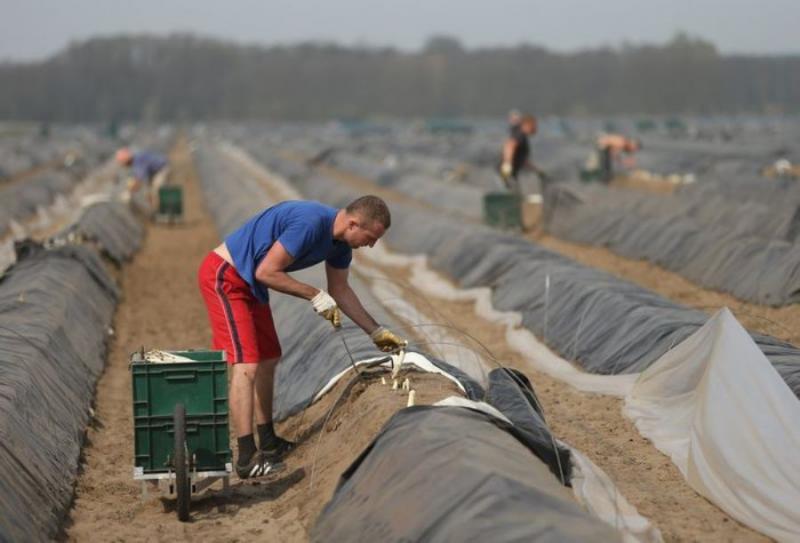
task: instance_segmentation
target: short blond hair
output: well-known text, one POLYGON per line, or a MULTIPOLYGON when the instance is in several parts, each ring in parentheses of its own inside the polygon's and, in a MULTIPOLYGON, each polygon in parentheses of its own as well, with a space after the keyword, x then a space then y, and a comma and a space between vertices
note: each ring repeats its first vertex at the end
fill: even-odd
POLYGON ((371 195, 367 195, 359 198, 350 203, 344 210, 349 214, 360 214, 365 220, 379 222, 386 230, 391 226, 391 215, 388 207, 384 200, 377 196, 371 195))

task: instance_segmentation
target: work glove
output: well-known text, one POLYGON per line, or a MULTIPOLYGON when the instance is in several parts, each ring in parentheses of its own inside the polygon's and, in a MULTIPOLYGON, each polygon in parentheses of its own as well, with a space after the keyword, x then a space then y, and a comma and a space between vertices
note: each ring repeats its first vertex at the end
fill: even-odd
POLYGON ((513 168, 511 162, 503 162, 500 168, 500 172, 503 178, 507 179, 513 176, 513 168))
POLYGON ((341 313, 335 301, 327 292, 320 290, 311 300, 312 305, 317 314, 330 321, 334 328, 339 328, 341 325, 341 313))
POLYGON ((376 330, 371 333, 370 337, 376 346, 383 352, 395 352, 406 347, 409 342, 382 326, 379 326, 376 330))

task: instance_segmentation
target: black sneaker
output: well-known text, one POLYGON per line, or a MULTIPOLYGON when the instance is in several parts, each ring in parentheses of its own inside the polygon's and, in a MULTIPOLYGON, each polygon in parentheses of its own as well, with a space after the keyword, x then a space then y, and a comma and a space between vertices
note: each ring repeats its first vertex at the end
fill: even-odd
POLYGON ((276 463, 281 461, 286 456, 295 449, 296 444, 294 443, 277 436, 259 450, 266 458, 270 462, 276 463))
POLYGON ((275 462, 268 460, 266 456, 259 452, 255 452, 247 464, 241 465, 237 462, 235 467, 237 474, 240 479, 245 479, 264 476, 278 470, 279 466, 275 462))

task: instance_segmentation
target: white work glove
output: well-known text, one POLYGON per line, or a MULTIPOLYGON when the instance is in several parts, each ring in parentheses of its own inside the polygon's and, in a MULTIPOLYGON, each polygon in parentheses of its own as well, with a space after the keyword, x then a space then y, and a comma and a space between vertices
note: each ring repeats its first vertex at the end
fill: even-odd
POLYGON ((312 305, 317 314, 330 321, 334 328, 339 328, 341 325, 341 313, 335 301, 327 292, 320 290, 311 300, 312 305))
POLYGON ((501 174, 504 178, 508 178, 512 176, 513 172, 513 168, 511 163, 509 162, 502 162, 500 170, 501 174))
POLYGON ((376 346, 383 352, 397 352, 398 350, 403 349, 408 345, 408 341, 395 334, 382 326, 379 326, 376 330, 371 333, 370 337, 376 346))

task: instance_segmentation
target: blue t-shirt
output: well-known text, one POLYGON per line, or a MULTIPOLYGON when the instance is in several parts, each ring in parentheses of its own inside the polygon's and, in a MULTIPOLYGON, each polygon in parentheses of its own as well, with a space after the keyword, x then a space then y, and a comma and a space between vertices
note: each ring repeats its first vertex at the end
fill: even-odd
POLYGON ((295 261, 284 271, 297 271, 324 261, 336 268, 343 269, 348 267, 352 259, 352 251, 347 242, 333 240, 333 224, 337 213, 337 209, 313 201, 286 201, 269 208, 256 215, 227 237, 225 242, 238 274, 249 284, 254 295, 261 303, 269 303, 268 288, 255 279, 255 273, 259 264, 275 241, 279 241, 295 261))
POLYGON ((131 165, 132 171, 135 178, 143 182, 150 182, 155 175, 163 168, 167 165, 167 159, 163 156, 157 153, 148 151, 142 151, 134 154, 131 165))

